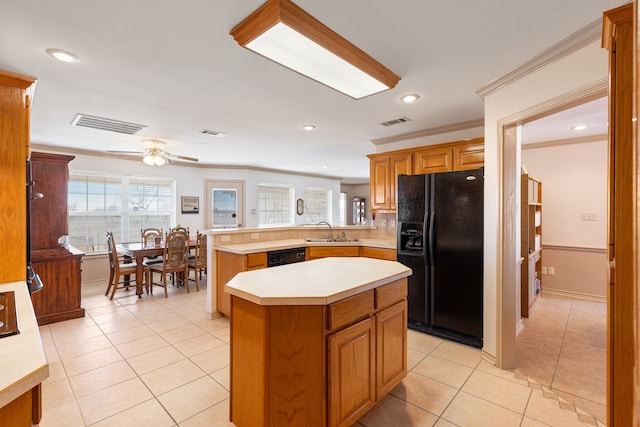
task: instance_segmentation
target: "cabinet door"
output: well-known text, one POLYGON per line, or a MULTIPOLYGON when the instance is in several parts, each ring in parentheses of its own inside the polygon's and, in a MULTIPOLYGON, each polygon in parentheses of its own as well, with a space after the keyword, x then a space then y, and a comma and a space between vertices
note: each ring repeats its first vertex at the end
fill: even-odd
POLYGON ((379 313, 376 317, 376 345, 377 365, 376 372, 377 378, 376 397, 378 400, 393 389, 407 375, 407 304, 405 300, 379 313))
POLYGON ((267 256, 266 252, 259 252, 261 253, 246 254, 246 267, 247 271, 255 270, 265 268, 267 267, 267 256))
POLYGON ((390 165, 388 156, 383 156, 381 157, 376 157, 371 159, 370 164, 370 196, 371 200, 370 207, 371 210, 389 209, 390 205, 390 183, 389 179, 390 175, 390 165))
POLYGON ((459 171, 460 170, 468 170, 477 169, 484 166, 484 140, 482 140, 469 142, 469 143, 454 147, 453 155, 454 165, 453 170, 459 171))
POLYGON ((369 410, 373 407, 375 400, 375 366, 374 321, 371 317, 328 337, 329 362, 328 367, 328 390, 329 426, 351 426, 369 410))
POLYGON ((390 156, 390 169, 392 173, 389 179, 390 188, 389 189, 389 208, 396 211, 397 185, 397 179, 398 175, 403 174, 411 175, 412 171, 412 158, 411 154, 403 154, 399 155, 390 156))
POLYGON ((365 257, 379 259, 397 261, 397 254, 396 250, 379 248, 365 247, 364 246, 360 248, 360 256, 365 257))
POLYGON ((327 257, 358 257, 360 252, 360 248, 356 246, 313 246, 307 248, 307 259, 310 260, 327 257))
POLYGON ((230 280, 239 272, 246 270, 246 260, 245 255, 241 255, 222 251, 216 251, 216 310, 220 313, 230 317, 230 294, 224 291, 224 285, 230 280))
POLYGON ((453 148, 432 148, 416 151, 414 155, 413 174, 422 174, 438 172, 445 172, 453 170, 453 148))

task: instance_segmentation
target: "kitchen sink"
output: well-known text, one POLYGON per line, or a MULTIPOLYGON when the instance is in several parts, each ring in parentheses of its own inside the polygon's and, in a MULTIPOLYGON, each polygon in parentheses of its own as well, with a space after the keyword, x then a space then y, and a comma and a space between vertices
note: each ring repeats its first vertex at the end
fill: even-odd
POLYGON ((307 238, 306 237, 305 242, 310 243, 358 243, 363 241, 359 239, 358 239, 336 238, 338 239, 322 238, 307 238))

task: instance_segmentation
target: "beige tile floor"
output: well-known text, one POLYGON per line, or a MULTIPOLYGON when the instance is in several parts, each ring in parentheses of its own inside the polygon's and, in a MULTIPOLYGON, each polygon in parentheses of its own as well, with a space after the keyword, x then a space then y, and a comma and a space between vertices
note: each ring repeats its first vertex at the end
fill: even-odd
MULTIPOLYGON (((168 299, 158 295, 139 299, 120 290, 113 301, 104 296, 104 286, 84 284, 82 305, 87 311, 86 317, 42 326, 41 333, 50 365, 50 377, 43 383, 43 416, 40 427, 111 426, 228 426, 229 398, 229 322, 225 319, 210 320, 204 317, 206 290, 186 294, 184 289, 172 289, 168 299)), ((410 371, 406 379, 358 422, 359 426, 375 427, 402 426, 517 426, 524 427, 597 425, 596 420, 542 383, 531 380, 519 373, 499 370, 483 359, 479 350, 409 330, 408 360, 410 371)))
POLYGON ((544 296, 536 300, 529 319, 524 319, 524 328, 517 338, 518 372, 529 377, 572 404, 580 407, 601 422, 606 422, 606 303, 595 302, 552 296, 544 296))

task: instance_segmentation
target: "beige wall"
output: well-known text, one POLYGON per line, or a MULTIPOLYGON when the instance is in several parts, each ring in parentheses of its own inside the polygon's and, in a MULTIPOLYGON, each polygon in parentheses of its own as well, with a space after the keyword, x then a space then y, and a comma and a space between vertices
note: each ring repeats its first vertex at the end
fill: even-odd
POLYGON ((607 256, 606 249, 583 249, 572 247, 550 246, 543 246, 542 253, 543 266, 554 266, 555 275, 542 275, 542 294, 555 294, 578 298, 592 299, 606 302, 607 290, 607 256))
POLYGON ((522 161, 530 174, 543 182, 542 237, 543 249, 542 256, 543 266, 554 268, 554 275, 543 273, 542 280, 542 290, 578 297, 595 298, 605 298, 607 293, 606 284, 607 265, 606 250, 607 216, 607 141, 603 137, 602 141, 567 144, 559 141, 554 145, 539 148, 534 145, 522 147, 522 161), (596 213, 597 221, 582 221, 582 212, 596 213))

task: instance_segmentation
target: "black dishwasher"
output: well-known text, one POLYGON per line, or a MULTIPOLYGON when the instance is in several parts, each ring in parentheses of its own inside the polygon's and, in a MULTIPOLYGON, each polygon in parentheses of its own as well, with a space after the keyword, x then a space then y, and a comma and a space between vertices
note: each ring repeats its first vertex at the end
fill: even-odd
POLYGON ((269 251, 267 253, 267 267, 271 267, 305 261, 305 247, 299 247, 297 248, 292 248, 279 250, 269 251))

